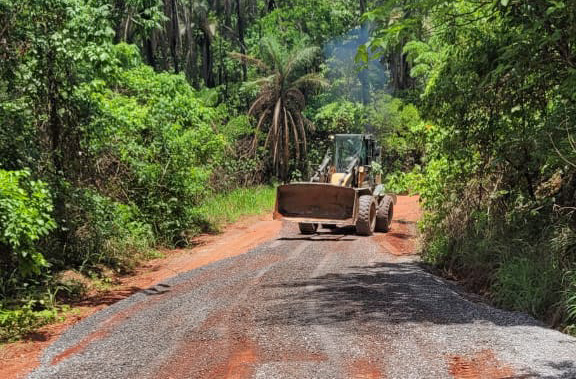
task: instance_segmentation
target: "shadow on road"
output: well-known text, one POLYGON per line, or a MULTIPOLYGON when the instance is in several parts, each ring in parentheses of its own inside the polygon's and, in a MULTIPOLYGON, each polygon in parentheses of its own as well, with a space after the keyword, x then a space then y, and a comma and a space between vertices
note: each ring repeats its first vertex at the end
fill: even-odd
POLYGON ((547 377, 547 379, 571 379, 576 378, 576 363, 573 361, 564 361, 560 363, 554 363, 552 362, 547 365, 562 373, 561 374, 547 377))
POLYGON ((342 236, 336 237, 331 235, 325 236, 321 234, 314 235, 306 236, 304 235, 296 237, 283 237, 276 239, 282 241, 310 241, 314 242, 315 241, 323 242, 332 241, 330 242, 339 241, 348 241, 350 242, 355 241, 358 239, 342 236))
POLYGON ((341 226, 343 227, 323 228, 319 229, 316 233, 308 235, 298 233, 297 231, 294 231, 294 234, 291 233, 287 236, 282 237, 277 239, 283 241, 293 241, 297 240, 308 241, 355 241, 359 238, 356 234, 354 226, 341 226))
POLYGON ((353 322, 367 323, 395 324, 412 322, 416 323, 459 324, 486 322, 504 326, 527 325, 540 325, 537 321, 523 314, 515 314, 511 318, 511 313, 466 300, 446 283, 426 271, 416 263, 381 263, 368 267, 352 267, 348 273, 326 275, 307 280, 283 283, 273 286, 276 290, 283 288, 287 292, 281 305, 275 305, 268 309, 267 316, 260 320, 267 324, 323 325, 353 322))
POLYGON ((576 378, 576 363, 573 361, 563 361, 559 363, 552 362, 545 364, 548 366, 559 372, 561 374, 549 376, 539 376, 545 379, 572 379, 576 378))
MULTIPOLYGON (((349 334, 355 329, 361 333, 375 333, 380 328, 392 330, 400 324, 414 323, 425 324, 470 324, 472 336, 479 324, 509 327, 518 326, 542 326, 542 324, 525 314, 508 312, 494 308, 482 303, 476 303, 466 299, 449 284, 429 273, 417 263, 379 263, 368 267, 351 267, 349 272, 340 274, 330 274, 302 281, 286 282, 266 287, 275 294, 269 298, 275 299, 268 306, 258 321, 264 325, 327 326, 344 330, 349 334)), ((544 364, 556 371, 555 375, 544 376, 528 372, 527 375, 516 377, 542 377, 550 379, 561 379, 576 378, 576 363, 572 361, 555 361, 551 360, 544 364)))

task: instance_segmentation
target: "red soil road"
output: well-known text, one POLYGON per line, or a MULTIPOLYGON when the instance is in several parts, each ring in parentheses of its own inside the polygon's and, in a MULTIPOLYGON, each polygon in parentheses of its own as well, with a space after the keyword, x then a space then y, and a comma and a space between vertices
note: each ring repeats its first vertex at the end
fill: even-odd
MULTIPOLYGON (((429 272, 419 263, 416 223, 420 214, 418 197, 399 197, 391 232, 367 238, 356 236, 351 228, 323 229, 314 235, 302 236, 294 224, 285 224, 275 241, 257 246, 250 253, 191 272, 143 291, 129 301, 116 305, 113 312, 102 313, 84 322, 46 349, 42 363, 30 376, 35 379, 92 377, 113 378, 250 378, 256 376, 270 378, 443 378, 576 377, 576 339, 546 328, 524 315, 507 312, 470 301, 452 286, 429 272)), ((238 254, 239 245, 247 245, 246 236, 262 228, 256 224, 253 229, 237 229, 235 236, 215 237, 213 248, 208 245, 197 249, 190 259, 179 260, 179 255, 129 282, 151 284, 147 273, 173 273, 189 270, 216 259, 238 254)))
MULTIPOLYGON (((252 308, 236 304, 204 321, 197 331, 200 335, 209 330, 218 330, 221 334, 219 338, 188 341, 180 346, 176 355, 166 361, 152 377, 174 379, 193 377, 214 378, 245 379, 254 377, 256 366, 263 363, 298 362, 320 363, 329 361, 330 357, 321 353, 309 351, 302 346, 282 344, 273 353, 262 351, 246 332, 255 329, 254 325, 245 323, 254 317, 252 308), (243 314, 240 318, 234 319, 235 314, 243 314)), ((371 238, 380 244, 386 252, 397 256, 416 254, 418 250, 418 239, 416 223, 421 216, 419 196, 403 196, 398 198, 391 230, 385 234, 376 234, 371 238)), ((386 379, 379 366, 380 362, 374 362, 369 359, 357 359, 350 364, 344 375, 351 378, 362 379, 386 379)), ((347 245, 340 240, 342 236, 323 231, 316 236, 311 236, 310 240, 321 239, 334 239, 333 254, 343 253, 347 245)), ((250 269, 255 272, 267 266, 250 264, 250 269)), ((253 288, 251 284, 243 283, 240 288, 253 288)), ((212 293, 218 297, 225 296, 225 293, 212 293)), ((371 347, 367 350, 381 351, 371 347)), ((269 263, 276 261, 271 257, 269 263)), ((362 342, 367 348, 366 341, 362 342)))
POLYGON ((455 356, 449 357, 450 374, 456 379, 481 379, 479 378, 501 379, 514 377, 514 371, 509 367, 504 365, 497 360, 493 351, 489 350, 483 350, 470 357, 455 356))
MULTIPOLYGON (((253 216, 244 219, 226 228, 222 234, 216 235, 204 235, 199 237, 194 241, 198 245, 191 249, 163 251, 165 258, 148 261, 131 276, 119 278, 119 284, 113 290, 92 294, 76 306, 74 314, 66 316, 62 322, 48 325, 29 335, 24 341, 0 345, 0 378, 21 378, 38 366, 42 350, 59 338, 68 328, 85 318, 137 292, 184 272, 227 258, 245 253, 254 247, 276 237, 283 226, 280 221, 273 221, 270 216, 253 216)), ((97 339, 105 337, 105 334, 92 336, 82 345, 87 345, 97 339)), ((60 359, 64 359, 77 351, 63 352, 60 359)), ((80 350, 85 346, 75 346, 80 350)))
POLYGON ((391 229, 388 233, 376 235, 372 238, 376 241, 390 253, 394 255, 410 255, 419 253, 419 245, 417 229, 417 222, 421 219, 420 196, 399 196, 397 203, 394 208, 394 214, 391 229))
MULTIPOLYGON (((42 350, 53 342, 70 327, 85 318, 125 298, 142 289, 147 288, 175 275, 233 256, 241 254, 260 244, 277 236, 282 226, 281 222, 271 220, 271 217, 254 216, 246 218, 226 228, 225 232, 219 235, 203 235, 193 241, 199 245, 191 249, 163 251, 165 258, 152 260, 137 269, 136 274, 118 279, 120 284, 110 291, 94 293, 76 305, 74 314, 66 316, 63 321, 46 326, 31 334, 23 341, 0 346, 0 378, 21 378, 36 367, 42 350)), ((421 215, 418 196, 408 197, 398 197, 391 232, 373 237, 390 252, 397 255, 414 254, 416 250, 416 223, 421 215)), ((75 346, 80 350, 94 339, 103 338, 105 334, 92 336, 81 346, 75 346)), ((76 350, 62 352, 61 360, 77 352, 76 350)), ((360 377, 366 375, 361 372, 360 377)))
POLYGON ((350 373, 350 377, 354 379, 383 379, 384 376, 379 367, 374 364, 368 360, 364 359, 361 359, 354 362, 353 361, 352 368, 350 373))
MULTIPOLYGON (((120 279, 120 284, 110 291, 93 294, 78 304, 73 315, 66 316, 62 322, 49 325, 28 336, 24 341, 3 345, 0 349, 0 378, 21 378, 38 365, 38 359, 43 349, 53 342, 72 325, 102 309, 137 292, 178 274, 233 256, 241 254, 262 243, 275 237, 281 229, 281 222, 274 221, 267 217, 249 217, 228 227, 224 233, 219 235, 204 235, 196 239, 197 246, 193 249, 164 251, 166 257, 150 261, 138 269, 135 275, 120 279)), ((401 255, 415 253, 416 222, 420 216, 419 197, 400 197, 396 206, 391 233, 375 236, 376 240, 391 253, 401 255)), ((74 353, 65 351, 60 359, 74 353)), ((93 341, 86 341, 86 345, 93 341)), ((94 336, 95 339, 103 336, 94 336)))
MULTIPOLYGON (((316 364, 339 363, 341 342, 334 340, 328 327, 321 324, 312 329, 327 347, 322 351, 311 349, 300 339, 292 345, 276 338, 262 339, 252 333, 256 328, 252 323, 257 320, 255 306, 245 296, 260 285, 261 276, 239 283, 236 288, 243 289, 241 293, 234 293, 223 287, 222 292, 212 291, 210 295, 218 298, 228 296, 233 299, 227 309, 215 312, 196 328, 194 333, 182 341, 173 356, 169 356, 154 377, 171 378, 189 377, 194 370, 203 377, 224 378, 249 378, 254 376, 256 367, 263 363, 271 364, 293 362, 316 364), (263 340, 272 345, 264 349, 263 340), (205 338, 216 331, 216 337, 205 338)), ((102 308, 139 290, 149 287, 177 274, 188 271, 219 260, 241 254, 279 235, 282 224, 268 219, 256 219, 252 218, 231 227, 221 236, 205 236, 198 240, 204 244, 191 250, 167 252, 166 258, 149 262, 134 276, 122 279, 122 285, 105 296, 94 296, 92 306, 85 307, 82 316, 69 319, 64 323, 46 328, 39 335, 43 341, 30 341, 6 346, 0 352, 0 378, 20 377, 38 365, 38 358, 43 348, 52 343, 70 325, 102 308)), ((294 264, 307 255, 298 256, 298 246, 302 246, 300 252, 311 247, 315 240, 325 242, 331 251, 326 253, 310 280, 307 291, 315 292, 314 278, 323 278, 325 285, 339 276, 331 273, 332 265, 337 265, 345 253, 353 257, 357 254, 347 251, 347 243, 357 244, 360 248, 364 247, 362 238, 324 233, 299 242, 300 237, 289 233, 274 244, 292 244, 295 248, 291 254, 272 253, 251 258, 249 267, 235 267, 239 270, 264 273, 289 259, 294 264)), ((418 254, 419 248, 416 224, 421 214, 418 197, 399 197, 391 230, 388 234, 377 234, 370 239, 385 248, 376 254, 393 254, 399 259, 413 258, 402 256, 418 254)), ((496 355, 491 350, 483 350, 475 356, 445 356, 448 373, 455 378, 502 378, 514 375, 513 370, 496 359, 496 355)), ((388 365, 381 361, 386 355, 381 337, 367 338, 372 334, 364 332, 354 337, 363 353, 342 367, 344 377, 359 378, 385 378, 388 365)), ((96 341, 109 338, 113 328, 129 319, 131 315, 163 300, 162 296, 152 298, 118 313, 107 321, 101 328, 53 358, 51 364, 56 365, 81 352, 96 341)), ((351 288, 345 282, 341 289, 354 289, 354 294, 346 301, 346 291, 338 292, 353 312, 358 309, 358 296, 363 297, 368 310, 377 318, 378 314, 372 306, 374 300, 355 283, 351 288)), ((338 304, 337 312, 331 313, 330 308, 316 308, 316 303, 303 303, 301 311, 316 318, 337 320, 350 314, 338 304)), ((189 290, 198 282, 209 282, 223 273, 207 271, 193 282, 183 284, 182 290, 189 290)), ((358 322, 347 320, 361 332, 366 316, 370 326, 370 312, 359 314, 358 322)), ((378 285, 371 273, 357 278, 370 286, 378 285)), ((277 269, 260 287, 266 289, 281 271, 277 269)), ((308 324, 307 319, 300 314, 295 320, 308 324)), ((422 349, 426 350, 426 346, 418 346, 414 351, 422 349)), ((176 295, 177 286, 172 288, 172 295, 176 295)), ((291 279, 288 271, 286 279, 291 279)))

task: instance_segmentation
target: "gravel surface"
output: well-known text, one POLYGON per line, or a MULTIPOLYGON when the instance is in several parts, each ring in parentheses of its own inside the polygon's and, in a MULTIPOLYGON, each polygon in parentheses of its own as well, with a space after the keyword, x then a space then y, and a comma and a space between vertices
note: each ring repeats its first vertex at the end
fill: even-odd
POLYGON ((311 237, 300 236, 294 227, 286 225, 281 238, 263 245, 244 255, 226 260, 186 273, 134 295, 77 324, 46 350, 40 367, 30 374, 29 378, 395 378, 576 378, 576 339, 547 328, 525 314, 503 311, 472 300, 460 289, 427 272, 419 263, 416 256, 396 256, 385 251, 371 238, 325 232, 311 237))

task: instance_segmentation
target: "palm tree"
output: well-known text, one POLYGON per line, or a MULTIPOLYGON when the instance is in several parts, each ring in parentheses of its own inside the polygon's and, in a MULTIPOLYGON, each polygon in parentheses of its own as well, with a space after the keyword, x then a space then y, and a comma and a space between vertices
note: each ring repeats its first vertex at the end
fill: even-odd
POLYGON ((253 82, 260 88, 259 94, 248 111, 249 115, 256 116, 257 122, 252 150, 255 152, 258 145, 258 136, 261 130, 267 130, 267 136, 264 145, 270 152, 275 173, 283 181, 287 181, 290 162, 293 154, 298 162, 306 155, 307 148, 306 131, 312 128, 312 124, 302 113, 305 107, 305 98, 306 90, 325 87, 329 84, 317 73, 307 71, 318 56, 320 50, 315 47, 307 47, 285 52, 276 39, 263 39, 261 47, 262 59, 238 53, 230 54, 235 58, 249 65, 256 67, 264 75, 253 82))

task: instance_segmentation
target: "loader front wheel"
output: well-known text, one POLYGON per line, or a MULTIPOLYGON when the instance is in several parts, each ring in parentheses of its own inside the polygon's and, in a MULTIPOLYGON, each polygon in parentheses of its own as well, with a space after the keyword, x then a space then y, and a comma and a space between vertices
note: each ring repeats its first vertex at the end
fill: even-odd
POLYGON ((393 216, 394 206, 392 197, 387 195, 382 200, 377 212, 376 217, 376 225, 375 230, 378 232, 389 232, 393 216))
POLYGON ((372 195, 363 195, 359 197, 358 212, 358 218, 356 224, 356 230, 357 234, 365 236, 369 236, 373 234, 375 228, 376 220, 376 203, 372 195))
POLYGON ((301 234, 313 234, 317 231, 318 225, 319 224, 311 223, 300 223, 298 224, 301 234))

